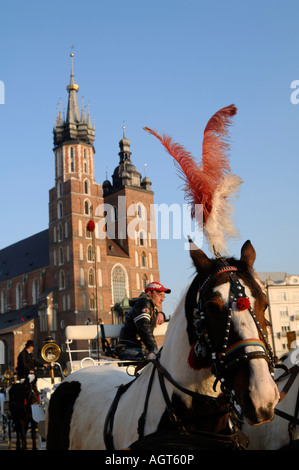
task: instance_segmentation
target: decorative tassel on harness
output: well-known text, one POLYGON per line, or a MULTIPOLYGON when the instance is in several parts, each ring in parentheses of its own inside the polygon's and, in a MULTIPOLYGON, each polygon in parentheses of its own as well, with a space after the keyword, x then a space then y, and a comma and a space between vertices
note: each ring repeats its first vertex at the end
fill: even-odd
POLYGON ((159 139, 168 152, 175 160, 185 184, 186 199, 191 203, 191 217, 195 219, 199 228, 204 230, 207 242, 212 253, 226 254, 226 239, 238 237, 238 233, 231 220, 233 212, 229 199, 235 196, 242 181, 238 176, 231 174, 228 156, 230 146, 227 138, 229 126, 232 118, 238 110, 234 105, 229 105, 215 113, 208 122, 204 131, 202 150, 202 165, 198 164, 193 157, 182 145, 172 142, 171 138, 165 134, 161 136, 152 129, 145 126, 144 130, 152 134, 159 139), (198 211, 199 207, 203 210, 198 211))

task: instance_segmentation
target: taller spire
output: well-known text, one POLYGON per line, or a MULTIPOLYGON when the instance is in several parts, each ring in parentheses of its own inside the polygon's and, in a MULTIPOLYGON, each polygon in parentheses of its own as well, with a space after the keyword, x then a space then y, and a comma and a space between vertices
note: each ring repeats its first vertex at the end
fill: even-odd
POLYGON ((77 93, 79 89, 79 87, 75 82, 73 68, 73 60, 74 54, 72 53, 70 54, 71 60, 71 72, 70 83, 67 87, 67 91, 69 92, 68 106, 67 111, 66 123, 75 123, 80 121, 80 117, 77 97, 77 93))
POLYGON ((65 121, 62 119, 61 112, 57 112, 56 124, 56 128, 54 128, 54 145, 57 146, 67 141, 74 140, 81 140, 88 143, 93 144, 94 140, 95 130, 91 123, 89 112, 87 117, 84 109, 83 108, 80 117, 77 94, 80 87, 75 82, 73 61, 74 55, 73 53, 70 54, 71 60, 71 70, 70 83, 66 88, 68 92, 68 98, 67 113, 65 121))

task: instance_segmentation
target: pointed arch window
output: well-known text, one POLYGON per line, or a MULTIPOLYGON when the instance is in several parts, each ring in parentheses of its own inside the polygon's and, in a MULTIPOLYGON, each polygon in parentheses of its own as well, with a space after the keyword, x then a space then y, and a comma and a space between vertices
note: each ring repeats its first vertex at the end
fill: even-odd
POLYGON ((62 241, 63 236, 63 232, 62 225, 60 222, 57 227, 57 240, 58 242, 62 241))
POLYGON ((17 310, 21 308, 22 306, 22 288, 20 283, 18 283, 16 287, 16 308, 17 310))
POLYGON ((95 276, 94 269, 92 268, 90 268, 88 274, 88 282, 89 286, 95 286, 95 276))
POLYGON ((145 252, 142 252, 141 257, 141 265, 142 267, 146 267, 147 265, 147 258, 145 252))
POLYGON ((70 149, 70 172, 74 172, 74 150, 72 146, 70 149))
POLYGON ((84 192, 85 194, 89 194, 90 190, 89 189, 90 184, 89 186, 89 180, 85 179, 87 180, 84 180, 84 192))
POLYGON ((95 260, 94 256, 94 252, 93 247, 92 245, 88 245, 87 253, 87 257, 88 261, 92 262, 93 261, 95 260))
POLYGON ((145 274, 142 279, 142 289, 144 290, 148 283, 148 278, 146 274, 145 274))
POLYGON ((7 308, 7 299, 6 292, 4 289, 1 293, 1 313, 5 313, 7 308))
POLYGON ((84 154, 82 155, 84 155, 83 159, 84 157, 83 165, 84 169, 84 173, 88 173, 88 159, 87 150, 88 149, 84 148, 84 154))
POLYGON ((59 273, 59 288, 60 290, 65 289, 65 274, 63 270, 62 269, 59 273))
POLYGON ((89 200, 85 200, 84 205, 84 213, 87 215, 89 215, 90 211, 90 202, 89 200))
POLYGON ((33 304, 37 304, 39 296, 39 283, 37 278, 36 277, 33 281, 32 288, 32 300, 33 304))
POLYGON ((64 263, 64 255, 63 248, 61 247, 59 247, 59 265, 65 264, 64 263))
POLYGON ((126 295, 126 274, 125 270, 122 266, 118 265, 113 268, 112 275, 112 280, 113 298, 113 302, 121 302, 122 300, 126 295))

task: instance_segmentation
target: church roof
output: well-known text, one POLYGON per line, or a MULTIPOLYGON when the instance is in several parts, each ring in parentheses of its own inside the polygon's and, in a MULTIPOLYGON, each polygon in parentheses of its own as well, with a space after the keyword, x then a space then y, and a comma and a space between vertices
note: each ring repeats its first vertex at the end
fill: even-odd
POLYGON ((38 305, 36 304, 17 310, 5 313, 0 315, 0 333, 2 334, 6 332, 9 332, 18 328, 31 321, 38 316, 38 305))
POLYGON ((0 250, 0 282, 2 282, 9 279, 35 270, 49 265, 49 231, 47 229, 43 231, 0 250))

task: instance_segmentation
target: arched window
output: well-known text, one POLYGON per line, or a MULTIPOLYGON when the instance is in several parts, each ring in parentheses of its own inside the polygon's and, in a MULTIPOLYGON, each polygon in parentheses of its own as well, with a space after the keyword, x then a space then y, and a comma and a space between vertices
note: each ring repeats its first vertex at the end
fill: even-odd
POLYGON ((16 287, 16 309, 20 309, 22 306, 22 288, 20 283, 18 283, 16 287))
POLYGON ((126 273, 123 267, 119 265, 118 265, 113 268, 112 273, 112 280, 113 298, 113 302, 121 302, 122 300, 126 295, 126 273))
POLYGON ((1 313, 5 313, 7 308, 7 301, 6 292, 4 289, 1 293, 1 313))
POLYGON ((85 147, 84 152, 84 164, 83 162, 84 168, 84 173, 88 173, 88 163, 87 154, 87 150, 85 147))
POLYGON ((94 262, 94 251, 92 245, 88 245, 87 252, 87 257, 88 261, 92 262, 93 260, 94 262))
POLYGON ((87 200, 85 200, 84 205, 84 213, 87 215, 89 215, 90 211, 90 202, 87 200))
POLYGON ((63 270, 62 269, 59 273, 59 289, 65 289, 65 274, 63 270))
POLYGON ((37 278, 36 277, 33 281, 32 288, 32 302, 33 304, 37 304, 39 296, 39 283, 37 278))
POLYGON ((60 245, 59 250, 59 265, 65 264, 64 263, 64 256, 63 249, 60 245))
POLYGON ((62 241, 63 236, 63 232, 62 225, 60 222, 57 227, 57 240, 58 242, 62 241))
POLYGON ((70 172, 74 172, 74 150, 72 146, 70 149, 70 172))
POLYGON ((145 217, 146 211, 144 206, 142 205, 144 204, 138 203, 137 208, 137 217, 141 219, 145 219, 145 217))
POLYGON ((82 309, 85 310, 86 310, 86 305, 87 307, 86 302, 86 293, 83 293, 82 296, 82 309))
POLYGON ((148 283, 148 279, 146 275, 144 274, 143 278, 142 279, 142 289, 144 290, 148 283))
POLYGON ((60 180, 57 185, 57 196, 58 198, 62 196, 62 183, 60 180))
POLYGON ((95 280, 94 269, 92 268, 90 268, 88 274, 88 282, 89 286, 94 286, 95 284, 95 280))
POLYGON ((145 252, 142 252, 141 257, 141 265, 142 267, 146 267, 147 265, 147 260, 145 252))
POLYGON ((94 310, 96 308, 95 297, 93 293, 90 298, 90 310, 94 310))
POLYGON ((80 284, 81 286, 85 285, 84 276, 84 270, 81 266, 80 271, 80 284))
POLYGON ((146 246, 146 234, 142 231, 140 231, 138 235, 138 240, 137 242, 139 246, 146 246))
POLYGON ((84 192, 85 194, 89 194, 89 182, 90 181, 86 180, 84 182, 84 192))
POLYGON ((99 310, 103 310, 104 308, 103 296, 100 292, 99 297, 99 310))

